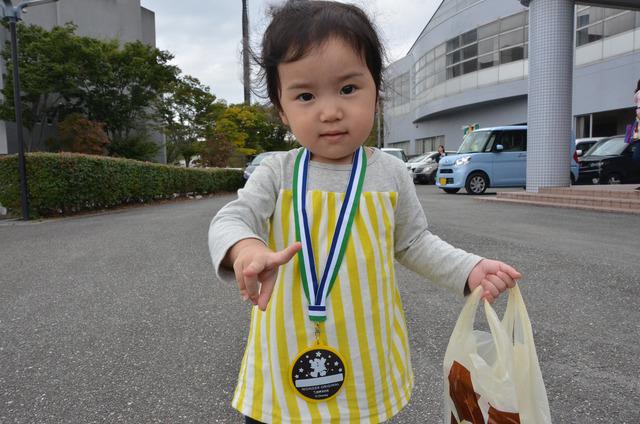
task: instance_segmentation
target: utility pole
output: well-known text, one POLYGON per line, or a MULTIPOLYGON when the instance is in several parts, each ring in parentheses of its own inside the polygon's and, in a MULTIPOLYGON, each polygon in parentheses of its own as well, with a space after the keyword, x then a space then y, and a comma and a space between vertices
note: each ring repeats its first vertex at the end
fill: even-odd
POLYGON ((244 105, 250 105, 251 101, 250 95, 251 81, 250 83, 251 75, 251 71, 249 53, 249 32, 248 13, 247 6, 248 0, 242 0, 242 34, 243 38, 242 42, 243 48, 242 47, 243 65, 244 99, 244 105))
POLYGON ((20 179, 21 199, 21 207, 23 220, 29 220, 28 196, 28 192, 24 146, 20 90, 18 50, 17 31, 16 27, 18 21, 22 20, 22 14, 25 8, 58 1, 59 0, 37 0, 21 2, 17 6, 13 6, 11 0, 3 0, 0 9, 2 19, 9 22, 11 41, 13 76, 13 84, 14 104, 18 145, 18 163, 20 179))

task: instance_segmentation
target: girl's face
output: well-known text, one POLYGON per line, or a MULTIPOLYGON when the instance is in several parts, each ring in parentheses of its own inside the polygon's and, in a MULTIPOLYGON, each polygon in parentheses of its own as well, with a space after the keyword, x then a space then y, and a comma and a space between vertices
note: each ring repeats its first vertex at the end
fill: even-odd
POLYGON ((362 145, 370 133, 373 126, 376 105, 377 91, 373 78, 362 57, 354 52, 352 47, 340 39, 332 38, 315 48, 300 60, 279 64, 281 118, 285 125, 288 125, 299 142, 310 151, 312 160, 325 163, 344 164, 351 163, 353 154, 358 147, 362 145))

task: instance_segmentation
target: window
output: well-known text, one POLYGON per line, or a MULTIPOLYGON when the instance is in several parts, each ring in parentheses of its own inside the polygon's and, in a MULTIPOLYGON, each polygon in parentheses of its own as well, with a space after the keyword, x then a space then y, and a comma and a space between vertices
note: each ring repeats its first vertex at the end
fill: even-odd
POLYGON ((504 152, 511 152, 526 151, 526 132, 522 131, 502 131, 498 140, 498 144, 502 144, 504 152))
POLYGON ((455 38, 448 40, 446 44, 446 48, 447 52, 453 51, 454 50, 460 47, 459 37, 455 37, 455 38))
POLYGON ((474 30, 468 31, 468 32, 461 35, 461 39, 462 41, 461 45, 467 45, 476 42, 478 38, 477 35, 477 31, 475 28, 474 30))
POLYGON ((598 7, 590 7, 577 13, 577 22, 576 27, 580 28, 596 22, 603 19, 603 9, 598 7))
POLYGON ((410 96, 409 73, 407 72, 391 80, 388 85, 388 100, 391 106, 392 107, 401 105, 406 103, 410 101, 410 96))
POLYGON ((603 21, 596 24, 579 30, 578 30, 576 34, 576 47, 597 41, 603 38, 603 21))
POLYGON ((501 31, 502 32, 508 31, 519 27, 523 27, 525 24, 525 17, 524 13, 519 13, 502 19, 500 23, 501 31))
POLYGON ((423 138, 416 140, 416 145, 417 153, 425 153, 432 152, 436 151, 439 145, 444 145, 445 138, 444 135, 439 135, 439 136, 423 138))
POLYGON ((477 32, 479 40, 496 35, 499 33, 499 21, 496 21, 478 28, 477 32))
POLYGON ((576 47, 600 40, 605 37, 610 37, 633 29, 640 26, 640 12, 627 11, 620 9, 593 7, 588 7, 579 10, 577 15, 576 28, 576 47))
POLYGON ((606 18, 618 15, 624 12, 625 11, 620 9, 614 8, 605 8, 603 9, 604 13, 604 18, 606 18))
POLYGON ((634 29, 635 25, 635 14, 632 12, 625 12, 625 13, 610 19, 604 21, 604 36, 607 37, 613 36, 634 29))
POLYGON ((460 50, 454 52, 453 53, 447 54, 446 59, 447 57, 447 65, 451 65, 459 62, 460 60, 460 50))
POLYGON ((519 60, 524 60, 524 45, 516 47, 500 51, 500 63, 503 64, 513 62, 519 60))
POLYGON ((478 54, 478 44, 474 44, 469 46, 462 49, 462 60, 464 60, 472 58, 477 56, 478 54))
POLYGON ((478 67, 477 59, 472 59, 470 60, 462 63, 462 74, 465 74, 477 71, 478 67))
POLYGON ((499 50, 498 49, 499 43, 498 45, 499 38, 497 37, 487 39, 483 40, 478 43, 478 54, 481 55, 495 51, 499 50))
POLYGON ((498 54, 499 53, 495 52, 487 55, 481 56, 478 59, 478 65, 479 69, 485 69, 490 67, 497 66, 499 63, 499 59, 498 54))
POLYGON ((462 69, 460 64, 447 68, 447 79, 450 79, 458 77, 458 76, 462 75, 462 69))
POLYGON ((500 34, 500 49, 502 49, 510 47, 524 43, 524 32, 522 28, 517 30, 506 33, 500 34))

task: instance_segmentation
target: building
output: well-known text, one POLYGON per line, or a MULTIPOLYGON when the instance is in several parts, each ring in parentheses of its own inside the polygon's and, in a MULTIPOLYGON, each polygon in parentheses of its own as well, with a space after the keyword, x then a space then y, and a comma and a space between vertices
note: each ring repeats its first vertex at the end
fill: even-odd
MULTIPOLYGON (((529 77, 529 9, 516 0, 444 0, 405 57, 391 64, 386 70, 387 88, 384 95, 385 146, 402 148, 410 155, 435 150, 440 143, 448 150, 455 150, 461 144, 464 126, 475 124, 484 127, 527 123, 527 105, 529 77)), ((601 0, 597 5, 575 5, 573 56, 572 110, 574 130, 577 137, 606 136, 624 133, 624 126, 634 118, 633 92, 640 77, 640 12, 627 9, 600 7, 604 5, 625 6, 620 2, 601 0)))
MULTIPOLYGON (((141 41, 155 47, 156 43, 155 24, 155 16, 154 12, 141 6, 140 0, 61 0, 55 3, 41 5, 27 9, 27 13, 23 14, 23 19, 26 24, 35 24, 47 29, 63 25, 68 22, 72 22, 77 25, 77 34, 102 39, 118 39, 123 43, 135 41, 141 41)), ((14 153, 18 151, 15 123, 11 122, 0 121, 0 154, 14 153)), ((0 43, 4 44, 10 38, 8 30, 0 30, 0 43)), ((153 140, 159 144, 164 144, 164 137, 160 134, 152 134, 153 140)), ((156 159, 161 162, 166 162, 164 148, 156 159)), ((4 64, 0 63, 3 73, 7 73, 4 64)), ((4 83, 0 74, 0 87, 4 83)), ((24 132, 25 140, 28 136, 28 132, 24 132)))

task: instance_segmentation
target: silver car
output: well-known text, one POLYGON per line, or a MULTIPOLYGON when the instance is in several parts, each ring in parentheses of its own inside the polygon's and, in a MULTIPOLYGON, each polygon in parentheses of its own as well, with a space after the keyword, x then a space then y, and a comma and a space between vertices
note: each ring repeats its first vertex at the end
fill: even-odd
POLYGON ((261 153, 254 157, 252 161, 247 164, 243 174, 245 180, 248 180, 250 176, 265 158, 278 153, 285 153, 282 151, 270 151, 261 153))

